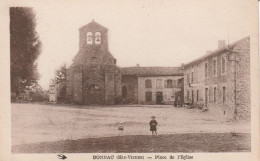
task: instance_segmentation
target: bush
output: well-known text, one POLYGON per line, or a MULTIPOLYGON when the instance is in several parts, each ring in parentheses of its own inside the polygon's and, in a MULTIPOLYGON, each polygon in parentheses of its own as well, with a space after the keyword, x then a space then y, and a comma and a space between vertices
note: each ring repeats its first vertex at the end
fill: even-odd
POLYGON ((48 101, 48 98, 46 98, 43 92, 35 91, 36 92, 31 92, 30 97, 31 95, 32 102, 43 102, 48 101))

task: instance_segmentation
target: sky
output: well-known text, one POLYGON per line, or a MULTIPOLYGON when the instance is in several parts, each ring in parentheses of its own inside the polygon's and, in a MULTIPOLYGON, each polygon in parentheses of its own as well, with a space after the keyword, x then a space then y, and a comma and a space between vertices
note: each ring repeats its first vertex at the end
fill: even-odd
POLYGON ((117 59, 117 65, 123 67, 136 66, 137 63, 141 66, 179 66, 183 63, 187 63, 205 54, 207 50, 216 50, 218 46, 218 40, 224 40, 231 43, 248 36, 257 36, 257 33, 252 33, 252 27, 255 17, 249 16, 254 14, 249 5, 251 0, 246 1, 240 0, 235 1, 231 0, 223 0, 219 1, 211 0, 198 0, 194 1, 190 0, 159 0, 155 1, 137 0, 128 1, 124 0, 118 1, 114 0, 108 1, 101 0, 93 1, 83 1, 76 0, 72 1, 49 1, 36 3, 33 7, 37 17, 37 25, 36 29, 42 43, 42 51, 37 61, 40 75, 39 83, 44 89, 48 89, 50 79, 53 78, 55 69, 65 63, 68 68, 79 49, 79 28, 89 23, 94 19, 94 21, 108 28, 108 36, 109 50, 113 56, 117 59))

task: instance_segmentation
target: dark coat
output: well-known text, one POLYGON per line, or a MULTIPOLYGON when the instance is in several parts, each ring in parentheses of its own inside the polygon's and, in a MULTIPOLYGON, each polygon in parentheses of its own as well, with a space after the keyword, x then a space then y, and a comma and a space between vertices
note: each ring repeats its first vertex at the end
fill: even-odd
POLYGON ((150 124, 150 131, 157 131, 156 125, 158 124, 156 120, 151 120, 149 124, 150 124))

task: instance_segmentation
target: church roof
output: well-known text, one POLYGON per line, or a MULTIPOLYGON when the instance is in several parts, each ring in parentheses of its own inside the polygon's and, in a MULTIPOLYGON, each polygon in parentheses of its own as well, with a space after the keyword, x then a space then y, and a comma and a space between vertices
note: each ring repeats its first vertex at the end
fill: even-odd
POLYGON ((178 67, 123 67, 122 70, 122 75, 128 75, 145 76, 181 76, 183 75, 183 71, 178 67))
POLYGON ((93 29, 91 28, 95 29, 100 28, 98 29, 109 30, 107 28, 101 25, 93 20, 93 21, 81 27, 80 30, 85 29, 83 28, 88 28, 93 29))

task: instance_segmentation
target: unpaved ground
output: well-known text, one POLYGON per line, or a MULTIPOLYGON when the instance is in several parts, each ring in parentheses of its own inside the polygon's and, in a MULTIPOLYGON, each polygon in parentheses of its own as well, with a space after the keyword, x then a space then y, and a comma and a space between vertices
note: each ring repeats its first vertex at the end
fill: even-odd
POLYGON ((197 133, 229 133, 233 132, 240 133, 250 133, 250 124, 245 122, 233 123, 235 122, 226 122, 221 116, 216 116, 209 112, 201 112, 195 109, 175 108, 171 106, 108 106, 104 107, 90 106, 63 106, 28 104, 11 104, 12 116, 12 145, 24 144, 42 142, 46 142, 66 140, 72 140, 96 137, 106 137, 122 135, 150 135, 149 126, 148 124, 152 115, 155 115, 158 122, 158 133, 161 134, 197 133), (125 130, 124 133, 120 133, 117 129, 119 122, 124 122, 125 126, 125 130))
POLYGON ((233 135, 230 133, 190 133, 186 134, 180 134, 160 135, 160 137, 157 137, 149 135, 131 135, 108 137, 95 138, 91 138, 75 140, 57 141, 56 142, 38 143, 12 146, 12 153, 139 153, 150 152, 154 153, 165 152, 228 152, 247 152, 251 151, 250 144, 250 134, 240 133, 233 135))

